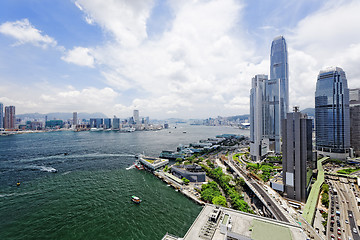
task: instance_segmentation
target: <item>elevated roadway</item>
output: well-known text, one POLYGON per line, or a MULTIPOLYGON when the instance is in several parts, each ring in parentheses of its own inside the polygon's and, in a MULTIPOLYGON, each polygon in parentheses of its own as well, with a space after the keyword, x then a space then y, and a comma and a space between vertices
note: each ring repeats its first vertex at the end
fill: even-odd
POLYGON ((277 205, 277 204, 267 193, 256 181, 249 177, 248 177, 246 172, 240 168, 238 164, 232 160, 232 158, 230 155, 231 159, 228 159, 227 163, 231 169, 244 179, 246 184, 251 190, 259 199, 269 211, 273 216, 275 219, 286 222, 294 222, 290 220, 288 219, 292 217, 286 217, 285 215, 277 205))

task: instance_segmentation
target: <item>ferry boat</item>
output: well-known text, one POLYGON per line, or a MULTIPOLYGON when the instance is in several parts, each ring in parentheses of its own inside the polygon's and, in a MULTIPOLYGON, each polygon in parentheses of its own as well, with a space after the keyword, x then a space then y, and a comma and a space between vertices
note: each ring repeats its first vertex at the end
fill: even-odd
POLYGON ((136 196, 132 196, 132 199, 131 199, 133 202, 138 204, 141 203, 142 200, 138 197, 136 196))

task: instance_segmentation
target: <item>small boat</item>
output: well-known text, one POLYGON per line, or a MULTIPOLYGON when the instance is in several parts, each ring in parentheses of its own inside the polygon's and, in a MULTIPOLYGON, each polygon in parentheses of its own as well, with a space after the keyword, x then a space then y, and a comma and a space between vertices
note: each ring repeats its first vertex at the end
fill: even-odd
POLYGON ((17 186, 20 186, 20 182, 17 182, 17 186))
POLYGON ((139 170, 143 170, 144 168, 142 164, 138 161, 137 160, 134 164, 135 167, 139 170))
POLYGON ((138 204, 141 203, 142 200, 138 197, 136 196, 132 196, 132 199, 131 199, 133 202, 138 204))

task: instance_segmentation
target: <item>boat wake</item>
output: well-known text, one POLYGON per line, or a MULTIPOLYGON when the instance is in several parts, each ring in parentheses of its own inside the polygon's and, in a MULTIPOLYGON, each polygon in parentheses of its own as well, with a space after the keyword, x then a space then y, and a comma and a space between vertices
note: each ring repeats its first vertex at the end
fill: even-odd
POLYGON ((53 173, 57 172, 57 169, 56 169, 52 167, 41 166, 40 169, 40 171, 47 172, 53 172, 53 173))
POLYGON ((37 170, 39 170, 43 172, 47 172, 56 173, 57 171, 58 170, 52 167, 42 166, 32 166, 32 169, 37 170))
POLYGON ((135 168, 135 165, 131 165, 131 166, 126 168, 126 170, 129 170, 135 168))

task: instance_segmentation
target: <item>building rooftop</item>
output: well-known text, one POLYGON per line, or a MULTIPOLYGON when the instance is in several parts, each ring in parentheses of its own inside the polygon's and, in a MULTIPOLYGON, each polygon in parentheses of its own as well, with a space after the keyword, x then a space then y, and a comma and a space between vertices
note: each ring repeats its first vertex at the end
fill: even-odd
POLYGON ((329 66, 331 67, 327 67, 319 71, 321 72, 318 74, 322 74, 325 73, 339 71, 337 72, 343 71, 343 69, 339 67, 333 66, 329 66))
POLYGON ((306 235, 299 226, 263 217, 242 212, 227 208, 215 206, 216 205, 207 204, 200 213, 182 240, 187 240, 206 239, 210 240, 229 239, 230 236, 231 239, 258 240, 291 240, 306 239, 306 235))

